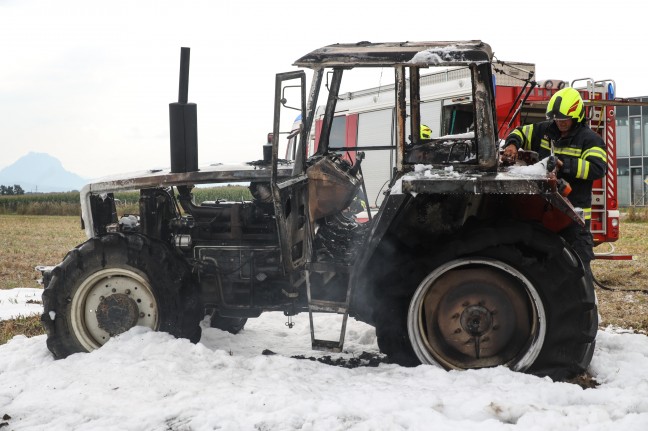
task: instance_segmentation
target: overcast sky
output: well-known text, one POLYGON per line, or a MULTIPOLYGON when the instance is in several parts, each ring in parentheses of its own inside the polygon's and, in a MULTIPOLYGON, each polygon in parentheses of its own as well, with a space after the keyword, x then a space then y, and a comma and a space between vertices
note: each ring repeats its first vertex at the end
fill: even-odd
POLYGON ((606 2, 595 0, 570 2, 550 0, 541 2, 458 0, 445 2, 413 1, 392 3, 340 0, 209 1, 119 0, 104 2, 84 0, 0 0, 0 169, 30 152, 47 152, 61 161, 66 169, 88 178, 169 165, 168 103, 177 101, 180 46, 191 47, 189 101, 198 104, 199 164, 255 160, 262 157, 261 146, 272 127, 274 80, 275 73, 294 70, 293 61, 310 51, 332 43, 479 39, 489 43, 498 59, 535 63, 538 80, 556 78, 570 81, 577 78, 615 79, 619 97, 648 96, 647 72, 634 59, 643 52, 645 19, 636 2, 625 0, 606 2))

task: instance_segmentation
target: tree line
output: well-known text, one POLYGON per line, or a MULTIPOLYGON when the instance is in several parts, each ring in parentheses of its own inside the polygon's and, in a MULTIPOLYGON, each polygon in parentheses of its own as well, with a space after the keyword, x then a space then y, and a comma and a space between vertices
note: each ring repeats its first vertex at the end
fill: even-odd
POLYGON ((10 186, 0 185, 0 195, 21 195, 25 194, 24 190, 23 189, 20 185, 14 184, 16 185, 10 186))

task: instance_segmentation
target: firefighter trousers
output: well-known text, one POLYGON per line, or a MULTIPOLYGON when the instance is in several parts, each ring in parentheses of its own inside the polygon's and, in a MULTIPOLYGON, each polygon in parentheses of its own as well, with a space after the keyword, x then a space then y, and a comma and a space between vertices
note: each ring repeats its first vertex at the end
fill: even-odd
POLYGON ((590 264, 594 257, 593 246, 594 248, 593 238, 590 229, 590 221, 586 219, 585 226, 581 226, 575 222, 570 225, 559 233, 565 240, 566 242, 570 244, 581 260, 586 271, 591 274, 590 264))

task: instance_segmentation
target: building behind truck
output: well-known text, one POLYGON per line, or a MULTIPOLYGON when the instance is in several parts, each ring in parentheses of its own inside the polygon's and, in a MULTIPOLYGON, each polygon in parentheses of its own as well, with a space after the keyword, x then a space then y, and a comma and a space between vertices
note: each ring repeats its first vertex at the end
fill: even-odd
MULTIPOLYGON (((634 206, 648 206, 648 106, 618 106, 615 111, 617 134, 617 141, 618 195, 619 205, 623 207, 634 206)), ((641 100, 644 104, 648 104, 648 97, 642 97, 641 100)))

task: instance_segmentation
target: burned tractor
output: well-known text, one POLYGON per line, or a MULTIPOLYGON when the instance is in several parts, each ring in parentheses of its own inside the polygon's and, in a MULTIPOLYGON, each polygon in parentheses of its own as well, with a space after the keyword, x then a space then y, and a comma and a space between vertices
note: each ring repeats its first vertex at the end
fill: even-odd
POLYGON ((499 164, 491 48, 481 41, 335 44, 313 51, 294 62, 301 70, 276 75, 272 145, 265 146, 263 159, 244 164, 198 167, 196 106, 187 102, 188 74, 188 49, 182 49, 179 102, 170 105, 171 135, 171 169, 111 178, 86 185, 81 192, 83 226, 89 239, 70 252, 63 262, 45 274, 43 323, 48 332, 47 345, 57 359, 101 347, 107 340, 139 324, 198 342, 201 333, 199 323, 210 314, 212 326, 237 333, 248 319, 269 311, 281 311, 288 317, 304 311, 310 315, 313 348, 341 352, 348 316, 375 326, 380 351, 401 365, 434 364, 447 369, 468 369, 505 365, 515 370, 562 379, 585 371, 592 357, 597 329, 597 310, 592 281, 576 254, 556 233, 567 224, 584 220, 557 190, 553 172, 522 176, 510 173, 499 164), (385 125, 391 144, 346 147, 336 144, 334 129, 336 101, 341 97, 342 75, 368 68, 393 71, 392 98, 393 114, 385 125), (419 89, 422 71, 438 67, 467 71, 472 92, 469 110, 473 117, 468 133, 444 136, 422 144, 417 135, 421 121, 419 89), (368 169, 372 151, 392 151, 396 167, 378 211, 363 224, 345 211, 363 187, 362 168, 368 169), (202 184, 246 182, 253 196, 252 200, 195 202, 192 191, 202 184), (319 313, 341 314, 340 339, 318 339, 313 317, 319 313), (288 158, 279 157, 285 119, 294 108, 300 112, 302 125, 287 137, 295 143, 288 158), (139 215, 118 214, 114 194, 122 190, 139 190, 139 215), (324 110, 315 128, 319 94, 326 93, 324 110), (298 90, 300 102, 290 105, 285 93, 298 90), (308 91, 304 68, 314 71, 308 91), (313 134, 318 134, 317 147, 313 148, 313 134))

